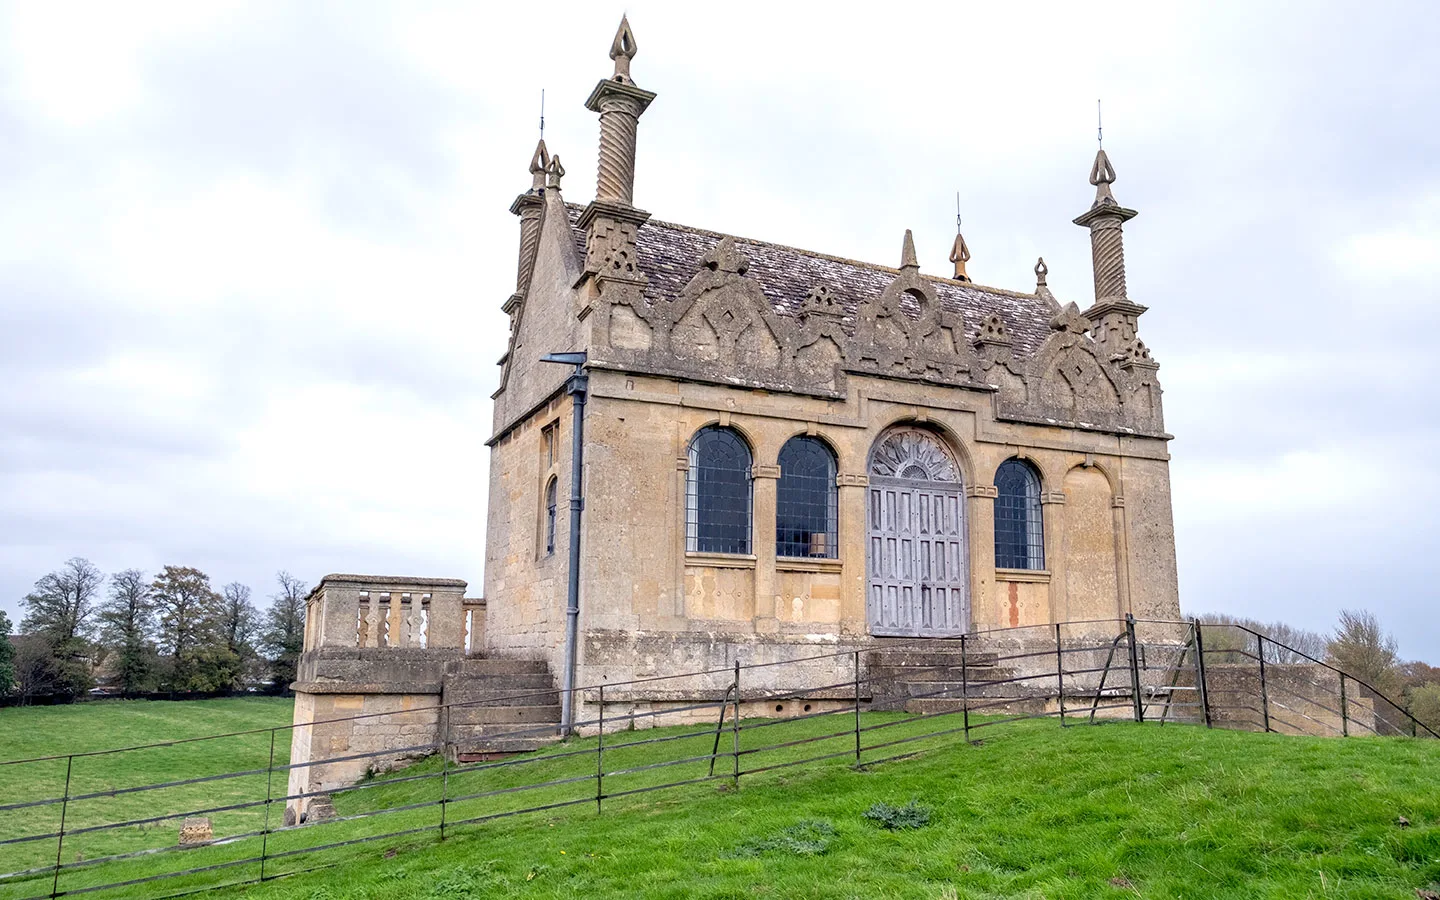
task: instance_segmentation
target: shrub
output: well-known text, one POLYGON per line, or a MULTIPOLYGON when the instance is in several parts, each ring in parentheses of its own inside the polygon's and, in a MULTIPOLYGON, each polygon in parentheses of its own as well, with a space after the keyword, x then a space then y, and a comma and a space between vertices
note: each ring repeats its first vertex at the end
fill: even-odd
POLYGON ((917 800, 913 799, 903 806, 894 806, 884 802, 877 802, 862 814, 864 818, 888 830, 904 830, 924 827, 929 824, 932 812, 929 807, 919 804, 917 800))
POLYGON ((1413 691, 1411 696, 1410 711, 1413 716, 1431 729, 1440 732, 1440 683, 1433 682, 1419 686, 1413 691))
POLYGON ((836 831, 830 823, 817 820, 803 820, 767 837, 749 839, 725 855, 732 858, 751 858, 775 852, 807 857, 819 856, 828 852, 836 831))

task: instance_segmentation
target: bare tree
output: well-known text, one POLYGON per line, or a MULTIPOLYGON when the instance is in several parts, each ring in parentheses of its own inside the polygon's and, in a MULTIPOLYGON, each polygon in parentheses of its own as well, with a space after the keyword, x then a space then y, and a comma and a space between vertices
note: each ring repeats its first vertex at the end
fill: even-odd
POLYGON ((21 633, 42 635, 54 646, 87 638, 91 631, 90 621, 104 578, 104 574, 87 559, 76 557, 67 561, 62 568, 40 578, 23 601, 26 613, 21 625, 21 633))
POLYGON ((1388 697, 1399 697, 1401 685, 1397 657, 1398 645, 1394 637, 1384 630, 1376 616, 1367 610, 1341 610, 1339 623, 1329 643, 1328 650, 1330 662, 1348 674, 1368 683, 1388 697))
POLYGON ((303 650, 307 584, 282 570, 276 576, 279 591, 271 596, 272 603, 266 614, 266 625, 261 644, 271 661, 271 677, 278 688, 283 689, 296 679, 299 656, 303 650))
POLYGON ((109 597, 98 609, 102 641, 116 652, 118 659, 116 674, 121 692, 132 695, 153 685, 157 656, 151 637, 154 626, 154 610, 146 575, 138 569, 126 569, 111 576, 109 597))
POLYGON ((72 693, 61 664, 54 654, 53 649, 42 636, 21 634, 14 639, 14 692, 24 700, 36 697, 72 693))
MULTIPOLYGON (((1269 639, 1265 643, 1265 658, 1267 663, 1285 664, 1305 662, 1309 659, 1324 660, 1329 642, 1324 635, 1278 621, 1269 623, 1222 613, 1207 613, 1199 617, 1207 627, 1203 636, 1208 657, 1211 652, 1244 651, 1253 654, 1258 650, 1257 640, 1250 631, 1257 632, 1269 639)), ((1220 661, 1237 662, 1246 659, 1237 652, 1229 653, 1220 661)))
POLYGON ((260 630, 260 617, 251 600, 251 588, 235 581, 222 587, 222 604, 218 624, 220 637, 232 659, 233 670, 229 686, 240 687, 247 678, 258 674, 259 654, 255 644, 260 630))
MULTIPOLYGON (((21 625, 22 633, 36 637, 47 647, 54 661, 53 668, 55 685, 54 694, 81 694, 93 686, 88 638, 93 634, 92 617, 105 575, 87 559, 76 557, 67 561, 61 568, 42 577, 23 601, 26 613, 21 625)), ((27 650, 26 664, 31 665, 34 647, 27 650)))

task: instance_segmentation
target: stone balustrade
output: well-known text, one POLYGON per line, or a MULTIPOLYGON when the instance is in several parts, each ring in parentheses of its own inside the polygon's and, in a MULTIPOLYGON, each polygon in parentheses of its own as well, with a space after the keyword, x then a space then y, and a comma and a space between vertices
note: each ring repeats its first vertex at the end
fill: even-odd
POLYGON ((449 649, 478 651, 484 642, 476 637, 483 634, 484 601, 464 597, 466 582, 456 579, 412 578, 347 575, 327 575, 307 597, 307 619, 304 650, 308 652, 330 649, 449 649))

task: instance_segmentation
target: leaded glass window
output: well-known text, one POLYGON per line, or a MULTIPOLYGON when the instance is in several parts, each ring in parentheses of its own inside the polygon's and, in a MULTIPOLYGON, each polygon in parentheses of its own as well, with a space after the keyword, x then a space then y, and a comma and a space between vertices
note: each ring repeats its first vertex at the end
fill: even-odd
POLYGON ((547 555, 554 553, 556 542, 557 507, 557 479, 552 477, 547 485, 545 501, 545 532, 546 538, 545 551, 547 555))
POLYGON ((1039 570, 1045 567, 1042 512, 1040 501, 1040 480, 1033 466, 1025 461, 1012 458, 1003 463, 997 471, 995 478, 997 493, 994 512, 995 528, 995 556, 997 568, 1039 570))
POLYGON ((777 555, 783 557, 835 558, 837 554, 837 506, 836 463, 834 455, 822 441, 811 437, 797 436, 786 442, 779 455, 780 476, 777 493, 777 555))
POLYGON ((687 550, 694 552, 745 554, 751 553, 752 494, 751 489, 751 454, 745 442, 731 429, 712 426, 699 431, 690 444, 687 484, 687 550))

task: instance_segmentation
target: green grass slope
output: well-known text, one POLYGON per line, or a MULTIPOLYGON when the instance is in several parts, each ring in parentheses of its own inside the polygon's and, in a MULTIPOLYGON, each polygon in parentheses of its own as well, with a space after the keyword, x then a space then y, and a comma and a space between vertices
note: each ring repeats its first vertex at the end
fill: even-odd
MULTIPOLYGON (((738 793, 715 783, 611 801, 601 815, 583 805, 454 828, 445 842, 374 843, 338 867, 244 889, 244 897, 296 900, 338 900, 342 898, 559 897, 1075 898, 1136 896, 1162 898, 1402 898, 1440 880, 1440 742, 1402 739, 1325 739, 1124 724, 1062 729, 1050 720, 989 728, 979 747, 951 739, 916 756, 857 771, 839 761, 745 777, 738 793), (862 816, 875 803, 905 804, 913 799, 931 808, 931 824, 912 830, 888 831, 862 816)), ((423 798, 429 781, 378 786, 336 798, 342 815, 423 798)), ((593 757, 557 763, 547 778, 593 769, 593 757)), ((569 785, 568 796, 583 796, 594 784, 569 785)), ((452 797, 464 789, 452 776, 452 797)), ((579 740, 568 749, 594 747, 579 740)))
MULTIPOLYGON (((865 751, 867 761, 914 750, 909 757, 855 769, 847 714, 807 720, 747 720, 740 734, 741 766, 748 771, 737 793, 726 777, 649 793, 617 794, 707 775, 714 736, 705 726, 606 735, 604 812, 594 810, 595 738, 574 740, 518 764, 448 767, 431 758, 334 796, 341 821, 291 828, 264 838, 269 876, 325 865, 323 869, 199 896, 275 900, 420 900, 471 897, 562 897, 1073 898, 1138 896, 1160 898, 1411 898, 1440 879, 1440 741, 1393 738, 1321 739, 1123 723, 1062 728, 1054 720, 999 722, 974 733, 984 742, 969 746, 955 733, 865 751), (891 831, 863 815, 879 802, 900 806, 914 800, 930 809, 928 825, 891 831), (447 840, 436 841, 442 792, 446 799, 447 840), (552 809, 491 820, 488 816, 551 803, 552 809), (833 753, 836 758, 787 768, 768 767, 833 753)), ((277 702, 240 700, 179 704, 129 704, 0 712, 0 740, 48 749, 129 743, 238 728, 240 719, 262 727, 288 722, 289 707, 277 702), (9 712, 59 716, 20 723, 20 730, 48 728, 50 734, 14 734, 9 712)), ((262 837, 248 837, 213 846, 80 867, 61 873, 62 893, 196 866, 207 871, 81 894, 93 898, 152 898, 257 875, 262 837)), ((269 740, 244 737, 137 754, 128 771, 88 770, 89 784, 139 784, 265 765, 269 740)), ((152 793, 97 799, 92 814, 104 821, 123 803, 164 811, 264 793, 263 775, 188 785, 163 802, 152 793)), ((174 847, 174 820, 157 830, 66 836, 67 865, 127 846, 174 847)), ((864 713, 866 748, 959 725, 946 717, 913 723, 894 713, 864 713)), ((0 898, 44 896, 52 887, 48 874, 0 882, 0 898)), ((36 790, 0 768, 0 790, 36 790)), ((240 834, 255 823, 224 823, 220 814, 216 834, 240 834)), ((11 813, 0 813, 0 831, 20 833, 11 813)), ((53 840, 35 852, 54 863, 53 840)), ((728 722, 718 750, 733 747, 728 722)), ((728 774, 734 760, 721 756, 716 769, 728 774)), ((13 856, 24 844, 0 846, 0 855, 13 856)), ((0 742, 0 756, 19 755, 0 742)))
MULTIPOLYGON (((267 767, 271 746, 268 732, 113 754, 76 757, 70 767, 70 795, 99 794, 103 796, 72 802, 66 813, 66 832, 102 824, 156 816, 265 798, 265 773, 141 792, 123 792, 129 788, 267 767)), ((0 761, 79 753, 290 725, 294 701, 284 698, 246 698, 195 701, 108 701, 61 706, 0 709, 0 761)), ((66 836, 68 862, 174 843, 181 820, 169 819, 135 826, 66 836)), ((66 786, 66 758, 14 765, 0 765, 0 803, 5 805, 61 797, 66 786)), ((56 831, 61 810, 57 804, 0 811, 0 841, 56 831)), ((55 863, 56 846, 52 840, 0 844, 0 873, 55 863)), ((262 827, 263 807, 215 814, 217 833, 236 833, 262 827)), ((289 730, 279 732, 275 750, 277 766, 289 762, 289 730)), ((0 898, 12 895, 0 885, 0 898)))

